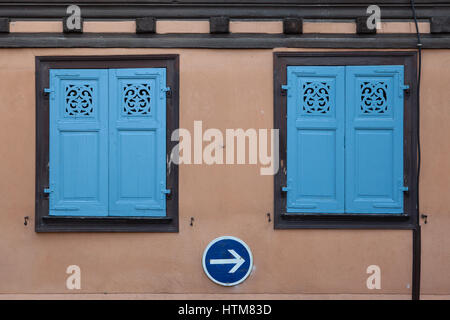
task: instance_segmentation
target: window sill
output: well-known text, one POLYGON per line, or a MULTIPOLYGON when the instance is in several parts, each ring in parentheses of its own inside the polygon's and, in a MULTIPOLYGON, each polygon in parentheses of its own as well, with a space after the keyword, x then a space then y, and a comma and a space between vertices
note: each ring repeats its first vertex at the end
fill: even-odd
POLYGON ((90 217, 68 216, 44 216, 41 223, 36 225, 36 232, 178 232, 178 226, 174 224, 173 218, 169 217, 90 217))
POLYGON ((361 219, 362 220, 386 218, 398 219, 401 220, 406 219, 410 216, 406 214, 366 214, 368 213, 360 214, 353 214, 345 213, 341 214, 313 213, 312 214, 306 213, 282 213, 281 216, 285 219, 321 219, 325 218, 330 219, 330 218, 334 219, 351 220, 361 219))
POLYGON ((321 214, 289 213, 282 213, 275 225, 275 229, 405 229, 409 230, 414 228, 414 225, 411 221, 411 217, 406 214, 321 214))

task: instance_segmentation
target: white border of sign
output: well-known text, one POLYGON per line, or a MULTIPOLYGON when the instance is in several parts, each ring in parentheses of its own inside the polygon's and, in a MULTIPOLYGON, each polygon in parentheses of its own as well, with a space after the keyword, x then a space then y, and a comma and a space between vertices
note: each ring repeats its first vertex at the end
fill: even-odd
POLYGON ((224 286, 234 286, 243 282, 249 276, 252 271, 253 267, 253 258, 252 253, 250 249, 246 243, 242 240, 238 238, 231 236, 223 236, 216 238, 209 243, 205 249, 203 254, 202 261, 203 269, 205 273, 208 277, 211 280, 215 283, 224 286), (249 268, 245 276, 241 279, 233 283, 226 283, 220 282, 214 279, 209 273, 206 267, 205 258, 206 260, 206 254, 210 247, 217 242, 225 239, 229 239, 234 240, 240 243, 245 247, 249 254, 250 259, 250 263, 249 268))

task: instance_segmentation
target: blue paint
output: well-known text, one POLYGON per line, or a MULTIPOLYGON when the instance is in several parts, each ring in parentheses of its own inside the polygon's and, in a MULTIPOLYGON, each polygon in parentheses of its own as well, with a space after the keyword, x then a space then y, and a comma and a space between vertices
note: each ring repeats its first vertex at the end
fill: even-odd
POLYGON ((288 91, 287 110, 287 212, 332 213, 344 213, 344 85, 345 67, 338 67, 288 66, 287 71, 288 91))
POLYGON ((76 69, 59 69, 50 71, 50 119, 49 190, 49 214, 62 216, 66 215, 77 216, 108 216, 108 210, 108 139, 108 105, 107 70, 76 69))
POLYGON ((288 90, 287 101, 287 185, 281 189, 287 193, 287 213, 403 213, 403 194, 407 189, 403 184, 403 90, 409 87, 403 84, 404 75, 403 66, 287 66, 287 85, 282 87, 288 90))
POLYGON ((226 236, 217 238, 210 243, 205 250, 203 256, 203 267, 206 274, 211 280, 220 285, 229 286, 237 285, 246 279, 251 272, 253 264, 253 258, 249 247, 240 239, 233 237, 226 236))

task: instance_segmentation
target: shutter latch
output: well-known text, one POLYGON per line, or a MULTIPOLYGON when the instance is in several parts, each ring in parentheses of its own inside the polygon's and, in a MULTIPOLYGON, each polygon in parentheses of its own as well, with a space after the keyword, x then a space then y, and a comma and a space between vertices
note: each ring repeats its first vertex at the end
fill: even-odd
MULTIPOLYGON (((410 92, 410 88, 409 85, 401 84, 400 85, 400 90, 403 91, 404 91, 405 95, 409 96, 410 92)), ((402 93, 403 92, 400 92, 400 96, 402 93)))
POLYGON ((408 192, 409 190, 410 189, 406 186, 402 186, 401 188, 400 186, 400 190, 403 192, 408 192))
POLYGON ((51 94, 51 93, 55 93, 53 92, 55 91, 49 88, 44 88, 44 95, 47 96, 51 94))
POLYGON ((165 188, 165 187, 164 183, 161 183, 161 188, 162 198, 166 197, 166 199, 170 199, 171 195, 171 189, 169 189, 165 188))
POLYGON ((44 197, 47 197, 48 199, 49 196, 53 191, 51 188, 44 188, 43 194, 44 192, 44 197))
POLYGON ((289 90, 289 86, 287 85, 281 85, 281 95, 285 96, 288 90, 289 90))
POLYGON ((286 185, 281 187, 281 191, 282 193, 286 193, 291 190, 292 190, 292 187, 290 187, 293 183, 292 179, 287 179, 286 184, 286 185))

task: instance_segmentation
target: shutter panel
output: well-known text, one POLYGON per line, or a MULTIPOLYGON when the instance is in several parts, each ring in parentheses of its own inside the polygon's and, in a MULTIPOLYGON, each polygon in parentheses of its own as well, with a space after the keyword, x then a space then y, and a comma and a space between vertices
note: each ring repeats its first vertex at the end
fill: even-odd
POLYGON ((49 203, 49 215, 78 216, 106 216, 108 212, 108 135, 108 79, 106 70, 84 69, 51 69, 50 74, 50 101, 49 138, 50 142, 49 155, 50 188, 49 203))
POLYGON ((403 99, 404 79, 403 66, 354 66, 346 68, 346 95, 347 99, 346 124, 346 213, 403 213, 403 99))
POLYGON ((109 73, 110 95, 111 93, 109 129, 110 133, 110 147, 109 151, 110 167, 110 216, 165 216, 166 160, 166 70, 162 68, 147 68, 145 69, 110 69, 109 73))
POLYGON ((344 207, 344 71, 344 67, 288 66, 287 71, 288 90, 287 107, 287 212, 300 213, 344 213, 344 207))

